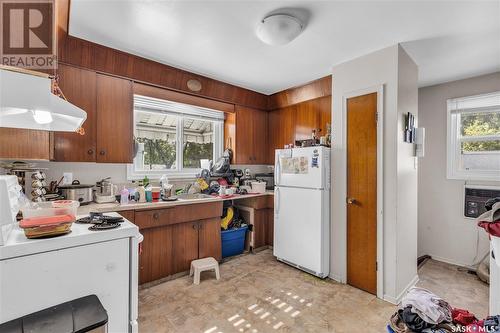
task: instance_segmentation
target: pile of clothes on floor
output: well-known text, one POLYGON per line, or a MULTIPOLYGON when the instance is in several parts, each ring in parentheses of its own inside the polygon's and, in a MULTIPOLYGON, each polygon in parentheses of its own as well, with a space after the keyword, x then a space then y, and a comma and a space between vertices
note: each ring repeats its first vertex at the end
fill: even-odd
POLYGON ((500 333, 500 316, 491 316, 484 320, 478 320, 475 315, 466 310, 451 307, 449 303, 427 290, 422 288, 413 287, 408 292, 401 302, 400 308, 391 318, 387 329, 389 333, 438 333, 467 332, 476 333, 481 332, 500 333))

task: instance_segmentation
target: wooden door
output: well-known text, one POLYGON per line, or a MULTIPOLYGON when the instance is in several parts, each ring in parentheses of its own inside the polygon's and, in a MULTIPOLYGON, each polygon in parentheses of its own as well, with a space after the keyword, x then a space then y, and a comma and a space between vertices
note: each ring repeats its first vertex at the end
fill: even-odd
POLYGON ((198 258, 212 257, 219 261, 222 259, 221 246, 221 235, 220 218, 213 218, 199 221, 199 251, 198 258))
POLYGON ((84 128, 86 134, 82 135, 77 133, 59 132, 54 132, 54 157, 55 161, 83 162, 96 162, 96 128, 97 124, 96 111, 96 73, 94 72, 60 64, 58 68, 59 82, 60 87, 63 93, 69 102, 84 110, 87 114, 87 118, 82 127, 84 128))
POLYGON ((114 163, 132 163, 133 159, 133 101, 132 82, 128 80, 123 79, 100 74, 97 75, 97 162, 114 163))
POLYGON ((173 225, 173 248, 172 252, 173 258, 173 274, 189 270, 191 261, 198 258, 198 221, 192 221, 194 222, 181 223, 173 225))
POLYGON ((252 135, 253 139, 253 146, 252 144, 253 152, 253 164, 267 164, 268 150, 268 112, 254 109, 253 112, 253 131, 252 135))
POLYGON ((376 295, 377 289, 377 268, 376 263, 377 251, 377 120, 377 93, 365 95, 347 99, 347 242, 347 280, 348 284, 376 295))
POLYGON ((156 280, 173 274, 173 256, 172 258, 173 241, 172 237, 173 233, 173 226, 161 226, 163 227, 143 229, 140 231, 144 238, 142 245, 142 251, 139 257, 139 282, 140 284, 156 280))
POLYGON ((236 164, 252 164, 253 162, 253 109, 242 107, 236 106, 236 154, 235 158, 236 164))

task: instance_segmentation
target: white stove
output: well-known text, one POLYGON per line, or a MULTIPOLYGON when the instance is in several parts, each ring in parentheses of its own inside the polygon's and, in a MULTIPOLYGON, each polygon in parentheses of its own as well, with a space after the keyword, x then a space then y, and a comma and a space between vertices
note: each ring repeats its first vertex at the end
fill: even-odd
MULTIPOLYGON (((10 223, 10 230, 2 235, 4 241, 0 248, 0 323, 8 321, 45 308, 81 297, 96 294, 107 312, 109 317, 108 332, 137 332, 138 302, 138 244, 143 240, 138 227, 125 219, 118 228, 96 232, 89 230, 89 225, 73 223, 69 234, 52 238, 38 239, 27 239, 16 223, 10 223)), ((116 212, 106 215, 119 216, 116 212)))

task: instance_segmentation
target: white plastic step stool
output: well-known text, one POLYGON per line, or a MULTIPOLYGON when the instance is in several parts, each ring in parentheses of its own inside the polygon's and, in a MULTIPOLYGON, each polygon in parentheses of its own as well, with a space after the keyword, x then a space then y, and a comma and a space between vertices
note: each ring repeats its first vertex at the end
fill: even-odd
POLYGON ((204 271, 214 270, 216 274, 216 279, 219 280, 220 278, 219 265, 216 259, 212 257, 208 257, 206 258, 199 259, 191 261, 190 272, 190 276, 194 276, 194 284, 197 285, 200 283, 200 273, 204 271))

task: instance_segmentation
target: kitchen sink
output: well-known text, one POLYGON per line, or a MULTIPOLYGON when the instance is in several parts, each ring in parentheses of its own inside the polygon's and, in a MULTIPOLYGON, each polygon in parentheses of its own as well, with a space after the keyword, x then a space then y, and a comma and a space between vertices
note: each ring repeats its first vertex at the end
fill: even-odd
POLYGON ((204 199, 213 198, 213 196, 205 194, 199 193, 195 193, 193 194, 183 194, 177 195, 178 199, 181 200, 191 200, 204 199))

